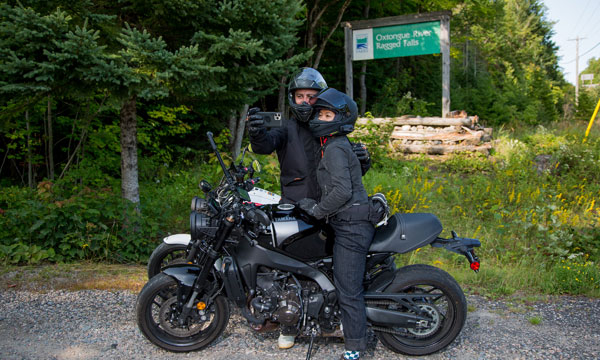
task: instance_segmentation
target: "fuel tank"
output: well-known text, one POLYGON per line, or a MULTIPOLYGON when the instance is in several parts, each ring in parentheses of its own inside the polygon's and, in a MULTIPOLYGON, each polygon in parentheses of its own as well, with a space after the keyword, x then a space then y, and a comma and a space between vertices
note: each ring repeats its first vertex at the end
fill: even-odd
POLYGON ((269 245, 302 260, 308 261, 320 259, 327 256, 331 256, 333 251, 333 233, 327 224, 321 221, 309 217, 292 204, 269 204, 260 207, 268 213, 271 219, 270 232, 270 239, 264 235, 259 238, 259 242, 263 243, 269 241, 269 245))

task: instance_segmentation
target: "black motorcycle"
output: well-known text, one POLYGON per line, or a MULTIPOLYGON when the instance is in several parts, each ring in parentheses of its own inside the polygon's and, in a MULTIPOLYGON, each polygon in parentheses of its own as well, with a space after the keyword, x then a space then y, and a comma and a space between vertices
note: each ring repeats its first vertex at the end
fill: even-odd
MULTIPOLYGON (((200 184, 206 199, 195 198, 192 204, 193 210, 190 216, 191 239, 185 252, 185 260, 167 267, 149 280, 138 296, 136 309, 138 325, 142 333, 154 344, 169 351, 185 352, 203 349, 217 339, 226 327, 230 316, 229 303, 234 303, 255 330, 278 323, 282 327, 293 328, 310 339, 307 358, 310 358, 314 337, 339 333, 341 317, 334 284, 332 255, 333 235, 326 224, 309 216, 291 204, 258 206, 250 201, 247 190, 258 179, 244 179, 244 174, 253 172, 233 164, 227 170, 210 132, 207 136, 223 170, 224 178, 214 190, 205 180, 200 184)), ((480 263, 473 249, 480 246, 479 240, 458 237, 452 232, 453 238, 441 238, 442 225, 435 215, 424 212, 392 215, 385 225, 378 226, 367 257, 364 281, 366 310, 368 325, 387 348, 406 355, 427 355, 443 349, 457 337, 465 323, 467 311, 466 299, 458 283, 446 272, 435 267, 420 264, 396 268, 393 255, 409 252, 428 245, 439 247, 466 256, 473 270, 478 271, 480 263)))

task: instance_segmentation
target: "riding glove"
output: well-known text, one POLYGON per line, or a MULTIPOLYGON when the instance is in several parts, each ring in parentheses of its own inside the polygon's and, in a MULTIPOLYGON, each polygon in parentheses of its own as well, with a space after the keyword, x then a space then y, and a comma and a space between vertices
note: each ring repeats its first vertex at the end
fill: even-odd
POLYGON ((371 163, 370 155, 365 145, 361 143, 352 143, 352 149, 355 154, 360 162, 362 175, 364 176, 369 169, 370 169, 371 163))
POLYGON ((302 199, 297 203, 300 208, 301 209, 311 216, 315 216, 315 209, 317 206, 317 202, 313 199, 307 198, 303 198, 305 199, 302 199))
POLYGON ((258 115, 257 113, 260 112, 260 108, 256 107, 250 109, 249 108, 246 119, 248 126, 248 133, 252 136, 257 135, 263 131, 265 131, 264 124, 264 119, 262 115, 258 115))

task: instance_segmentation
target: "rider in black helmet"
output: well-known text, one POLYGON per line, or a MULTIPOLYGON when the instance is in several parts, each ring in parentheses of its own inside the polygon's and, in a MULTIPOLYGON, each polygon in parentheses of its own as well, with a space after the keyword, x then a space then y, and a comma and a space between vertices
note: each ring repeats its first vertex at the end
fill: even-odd
MULTIPOLYGON (((313 112, 309 99, 328 87, 324 79, 318 71, 312 68, 303 68, 292 77, 288 87, 288 100, 292 115, 283 128, 265 129, 262 116, 255 114, 261 110, 255 107, 248 111, 248 130, 252 151, 259 154, 269 154, 276 150, 280 165, 281 203, 295 203, 302 199, 307 198, 316 200, 320 199, 320 190, 317 182, 316 167, 320 158, 320 144, 311 132, 308 123, 313 112)), ((295 342, 296 329, 290 328, 283 328, 278 341, 279 348, 284 349, 292 347, 295 342)), ((365 147, 359 143, 353 145, 353 150, 361 162, 362 175, 370 168, 370 157, 365 147)))
POLYGON ((367 326, 363 282, 367 253, 374 234, 374 227, 369 218, 369 205, 368 196, 362 183, 360 164, 346 135, 354 130, 354 125, 357 118, 357 107, 355 102, 345 94, 330 87, 310 100, 315 113, 309 123, 311 132, 321 143, 320 160, 317 167, 318 184, 321 190, 321 197, 318 202, 312 199, 303 199, 298 202, 298 206, 312 216, 318 219, 327 218, 335 234, 333 253, 333 270, 337 296, 341 312, 341 317, 346 350, 341 359, 360 359, 360 353, 367 348, 367 326))
POLYGON ((310 92, 312 96, 328 87, 321 74, 316 70, 312 68, 303 68, 300 72, 295 75, 288 86, 288 101, 292 113, 295 117, 298 120, 305 123, 309 121, 309 118, 312 112, 312 106, 304 99, 301 89, 316 90, 316 93, 310 92), (298 95, 298 104, 296 101, 296 95, 298 95))
MULTIPOLYGON (((274 128, 267 130, 264 126, 264 121, 262 116, 255 114, 261 110, 255 107, 248 111, 248 130, 252 151, 259 154, 269 154, 276 150, 280 166, 281 172, 280 176, 282 203, 295 203, 299 200, 305 198, 319 199, 320 192, 316 180, 316 166, 320 145, 311 133, 308 124, 312 111, 312 107, 309 103, 311 97, 328 87, 321 73, 312 68, 303 68, 292 77, 288 87, 288 100, 292 115, 283 128, 274 128)), ((354 144, 353 148, 361 163, 363 174, 370 168, 370 157, 363 144, 354 144)))

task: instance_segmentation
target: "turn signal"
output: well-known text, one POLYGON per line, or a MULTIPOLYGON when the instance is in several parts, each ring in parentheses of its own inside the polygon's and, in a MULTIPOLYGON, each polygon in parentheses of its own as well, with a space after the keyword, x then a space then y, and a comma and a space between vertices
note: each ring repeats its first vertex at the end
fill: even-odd
POLYGON ((206 304, 204 302, 200 301, 201 302, 198 302, 196 306, 198 310, 204 310, 206 308, 206 304))
POLYGON ((479 271, 480 265, 480 263, 478 262, 474 262, 470 264, 470 268, 475 271, 479 271))

